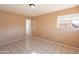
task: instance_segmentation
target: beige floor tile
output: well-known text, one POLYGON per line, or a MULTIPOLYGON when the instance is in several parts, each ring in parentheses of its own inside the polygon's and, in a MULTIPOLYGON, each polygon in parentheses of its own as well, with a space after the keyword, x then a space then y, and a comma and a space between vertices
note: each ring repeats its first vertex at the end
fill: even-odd
POLYGON ((0 46, 0 54, 5 54, 9 53, 14 54, 30 54, 34 53, 41 54, 68 54, 73 53, 71 54, 77 53, 78 54, 79 53, 79 49, 74 48, 74 49, 68 46, 69 47, 62 45, 64 44, 58 44, 57 42, 57 44, 54 42, 45 41, 45 38, 44 40, 40 38, 36 37, 29 38, 31 37, 29 36, 28 38, 14 42, 10 43, 9 44, 0 46))

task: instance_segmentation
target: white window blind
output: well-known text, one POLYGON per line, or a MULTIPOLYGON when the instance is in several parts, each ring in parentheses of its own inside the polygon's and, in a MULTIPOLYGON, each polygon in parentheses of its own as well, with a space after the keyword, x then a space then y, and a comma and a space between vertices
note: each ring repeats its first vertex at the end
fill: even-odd
POLYGON ((77 14, 71 14, 62 16, 58 16, 57 19, 57 29, 67 30, 71 30, 72 28, 72 30, 77 29, 79 30, 79 13, 75 13, 77 14))

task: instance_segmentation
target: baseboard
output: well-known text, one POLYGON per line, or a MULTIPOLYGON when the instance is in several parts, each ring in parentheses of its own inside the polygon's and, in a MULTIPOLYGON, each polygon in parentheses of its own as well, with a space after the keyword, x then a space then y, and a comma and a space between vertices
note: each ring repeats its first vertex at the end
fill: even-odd
POLYGON ((79 48, 75 47, 65 44, 53 41, 49 40, 36 36, 31 36, 36 38, 39 39, 40 39, 44 41, 56 44, 67 47, 74 49, 78 49, 79 51, 79 48))
POLYGON ((5 43, 0 44, 0 46, 12 43, 13 42, 21 40, 26 39, 26 37, 19 37, 18 39, 9 41, 5 43))

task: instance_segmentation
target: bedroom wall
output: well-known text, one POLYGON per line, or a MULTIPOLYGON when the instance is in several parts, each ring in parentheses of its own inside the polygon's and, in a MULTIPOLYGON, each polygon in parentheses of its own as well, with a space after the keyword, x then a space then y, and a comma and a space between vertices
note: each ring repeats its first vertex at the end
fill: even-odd
POLYGON ((0 11, 0 46, 2 44, 6 44, 8 42, 17 40, 17 39, 25 37, 25 23, 26 17, 21 15, 11 13, 2 11, 0 11))
POLYGON ((79 13, 79 6, 71 8, 68 9, 65 9, 60 11, 54 12, 48 14, 37 16, 32 18, 32 34, 33 36, 37 36, 51 41, 53 42, 53 41, 65 44, 75 47, 79 47, 79 31, 75 31, 75 32, 72 31, 68 32, 70 31, 62 32, 62 31, 57 29, 57 16, 67 15, 68 14, 79 13))

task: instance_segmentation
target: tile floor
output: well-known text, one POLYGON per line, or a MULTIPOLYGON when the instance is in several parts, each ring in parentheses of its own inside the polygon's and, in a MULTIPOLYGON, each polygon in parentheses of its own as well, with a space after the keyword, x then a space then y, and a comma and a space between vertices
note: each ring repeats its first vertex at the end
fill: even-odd
POLYGON ((78 48, 74 48, 70 46, 65 46, 62 44, 55 43, 53 42, 49 42, 44 40, 40 38, 34 37, 30 38, 32 37, 26 37, 28 38, 24 39, 14 42, 4 45, 0 46, 0 54, 30 54, 34 53, 41 54, 70 54, 74 53, 72 54, 77 53, 78 54, 79 53, 79 49, 78 48))

